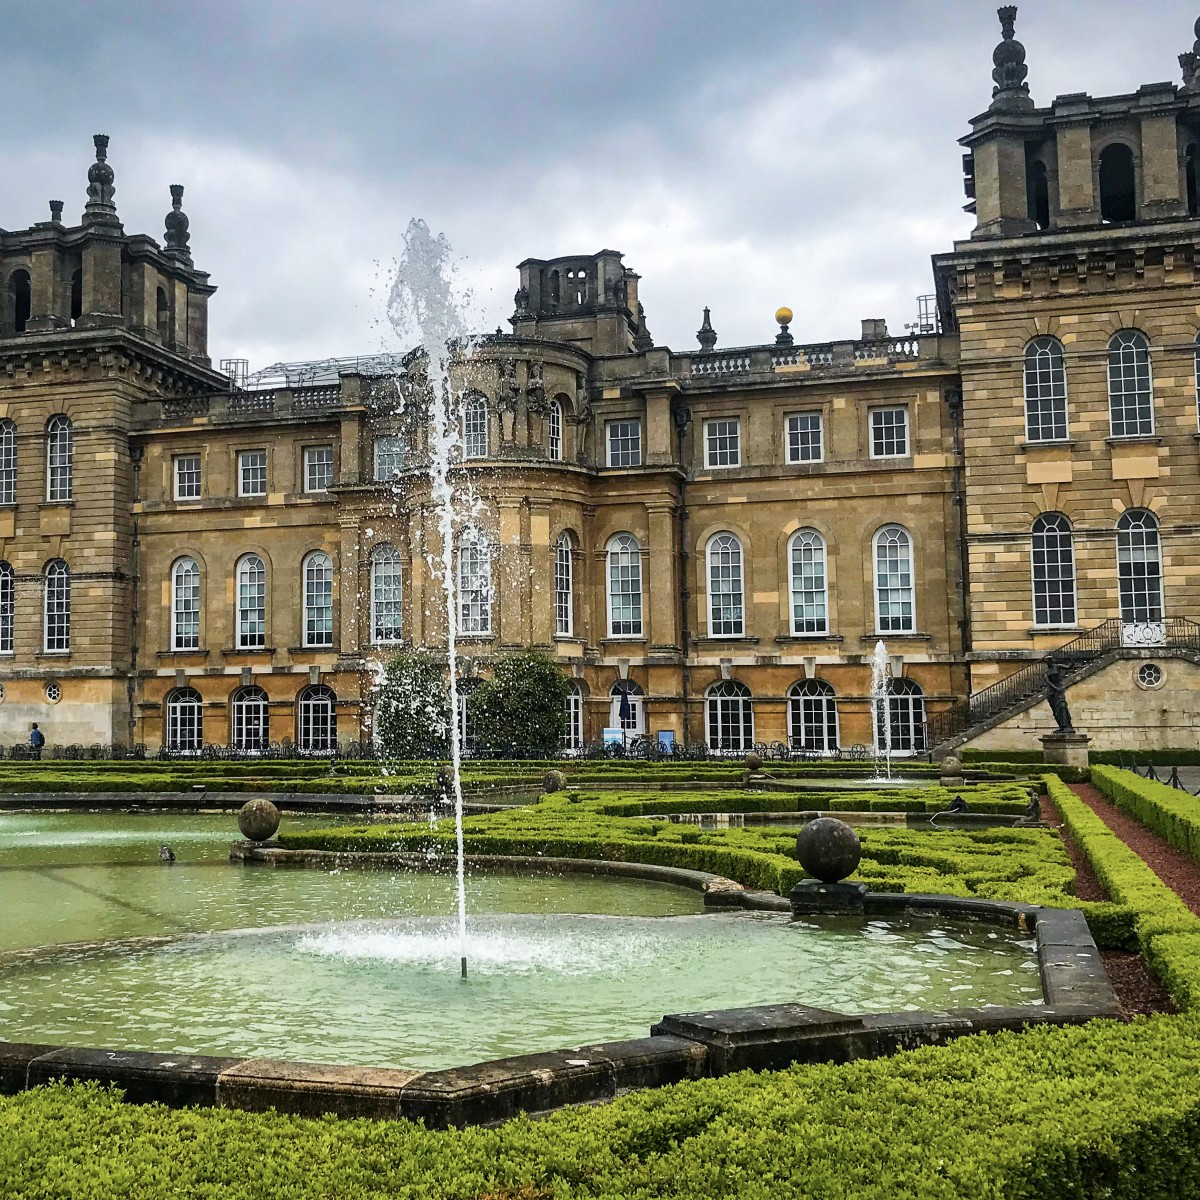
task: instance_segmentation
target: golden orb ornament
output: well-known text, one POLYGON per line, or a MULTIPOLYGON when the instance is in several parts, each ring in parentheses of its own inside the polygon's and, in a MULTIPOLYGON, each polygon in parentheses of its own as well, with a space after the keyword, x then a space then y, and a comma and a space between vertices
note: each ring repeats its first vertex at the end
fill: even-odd
POLYGON ((775 314, 775 321, 783 326, 791 323, 793 319, 793 311, 785 306, 778 309, 775 314))

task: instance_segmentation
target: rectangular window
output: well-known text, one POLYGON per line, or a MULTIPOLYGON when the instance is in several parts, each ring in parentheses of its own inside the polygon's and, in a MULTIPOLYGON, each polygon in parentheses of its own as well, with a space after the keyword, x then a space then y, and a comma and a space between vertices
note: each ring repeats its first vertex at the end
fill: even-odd
POLYGON ((641 428, 639 420, 607 421, 606 426, 609 467, 635 467, 641 465, 641 428))
POLYGON ((740 466, 740 431, 738 419, 733 418, 705 421, 705 465, 710 468, 726 468, 740 466))
POLYGON ((201 498, 201 460, 198 454, 176 456, 173 460, 174 470, 174 500, 193 500, 201 498))
POLYGON ((787 462, 793 464, 823 462, 823 416, 820 412, 794 414, 787 416, 787 462))
POLYGON ((908 411, 906 407, 890 407, 870 410, 871 443, 871 458, 904 457, 909 454, 908 439, 908 411))
POLYGON ((398 436, 380 436, 374 440, 374 479, 378 482, 388 482, 394 479, 405 466, 405 440, 398 436))
POLYGON ((325 492, 333 483, 333 446, 305 447, 303 454, 304 492, 309 493, 325 492))
POLYGON ((238 495, 243 497, 256 496, 265 496, 267 491, 267 455, 265 450, 241 451, 238 456, 238 495))
POLYGON ((16 431, 14 423, 7 420, 0 423, 0 504, 10 505, 16 502, 15 486, 16 482, 16 431))

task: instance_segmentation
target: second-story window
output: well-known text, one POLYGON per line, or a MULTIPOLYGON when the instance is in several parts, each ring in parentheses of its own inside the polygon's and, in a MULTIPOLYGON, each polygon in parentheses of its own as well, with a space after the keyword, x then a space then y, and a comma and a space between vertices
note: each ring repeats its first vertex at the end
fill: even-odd
POLYGON ((723 532, 710 539, 707 549, 709 589, 709 636, 714 637, 740 637, 744 635, 743 551, 739 539, 730 532, 723 532))
POLYGON ((12 420, 0 420, 0 504, 14 504, 16 500, 16 469, 17 463, 16 428, 12 420))
POLYGON ((487 458, 489 453, 488 407, 486 399, 479 395, 466 397, 463 406, 463 454, 466 459, 478 459, 487 458))
POLYGON ((723 418, 705 422, 705 465, 710 468, 726 468, 740 466, 740 426, 737 418, 723 418))
POLYGON ((14 650, 15 604, 15 574, 10 562, 0 562, 0 654, 12 654, 14 650))
POLYGON ((200 568, 196 561, 188 556, 175 562, 172 573, 172 627, 171 648, 177 651, 198 649, 200 644, 200 568))
POLYGON ((787 417, 787 462, 792 463, 823 462, 823 418, 821 412, 792 414, 787 417))
POLYGON ((1030 343, 1025 351, 1024 382, 1026 413, 1026 436, 1029 441, 1049 441, 1066 439, 1068 434, 1067 409, 1067 389, 1063 345, 1054 337, 1041 337, 1030 343))
POLYGON ((245 555, 238 563, 236 571, 236 602, 237 608, 236 649, 256 649, 265 647, 266 589, 266 575, 264 562, 257 554, 245 555))
POLYGON ((555 633, 559 636, 571 636, 573 632, 573 545, 570 534, 563 532, 555 543, 555 633))
POLYGON ((905 406, 870 409, 871 458, 904 457, 909 454, 908 411, 905 406))
POLYGON ((47 481, 46 500, 51 503, 72 501, 73 428, 71 420, 63 414, 52 416, 47 425, 46 441, 47 451, 47 481))
POLYGON ((548 457, 553 461, 561 461, 563 454, 563 444, 562 440, 563 426, 563 409, 561 404, 558 400, 551 402, 547 418, 548 448, 548 457))
POLYGON ((405 440, 401 436, 385 435, 376 438, 374 442, 374 479, 378 482, 388 482, 394 479, 405 466, 405 440))
POLYGON ((303 644, 307 647, 327 647, 333 645, 333 575, 332 562, 328 554, 318 551, 310 554, 304 559, 303 570, 304 621, 303 644))
POLYGON ((201 499, 201 460, 198 454, 179 455, 174 458, 174 498, 179 501, 201 499))
POLYGON ((244 497, 266 496, 267 490, 267 455, 265 450, 241 451, 238 456, 238 495, 244 497))
POLYGON ((491 562, 491 549, 486 540, 477 530, 469 529, 460 541, 458 577, 459 586, 460 632, 466 635, 489 635, 492 630, 491 599, 492 593, 491 562))
POLYGON ((56 558, 47 564, 44 575, 44 650, 48 653, 66 653, 70 651, 71 633, 71 582, 70 571, 65 561, 56 558))
POLYGON ((318 493, 327 491, 333 485, 333 449, 331 445, 306 447, 303 452, 303 490, 307 493, 318 493))
POLYGON ((1110 340, 1108 356, 1108 375, 1110 414, 1110 432, 1113 437, 1136 436, 1148 436, 1154 434, 1154 404, 1149 341, 1140 331, 1127 329, 1119 332, 1110 340))
POLYGON ((606 422, 607 463, 609 467, 633 467, 640 466, 642 461, 641 442, 641 425, 638 419, 612 421, 606 422))

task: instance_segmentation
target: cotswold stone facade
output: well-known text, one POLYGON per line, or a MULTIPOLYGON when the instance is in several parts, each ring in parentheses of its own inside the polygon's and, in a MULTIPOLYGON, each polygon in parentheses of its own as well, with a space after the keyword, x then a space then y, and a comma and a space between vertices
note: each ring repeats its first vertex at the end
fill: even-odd
MULTIPOLYGON (((593 742, 611 727, 733 749, 781 741, 826 753, 874 744, 870 655, 881 637, 891 657, 891 739, 902 754, 939 742, 1027 746, 1053 725, 1044 704, 997 706, 987 688, 1008 681, 1007 702, 1045 654, 1066 647, 1097 744, 1188 745, 1187 705, 1200 665, 1197 342, 1200 325, 1200 77, 1184 55, 1185 82, 1097 100, 1077 94, 1035 107, 1011 10, 1002 9, 993 101, 962 143, 976 232, 933 261, 938 311, 904 337, 869 319, 856 339, 798 345, 781 309, 779 335, 765 345, 721 350, 706 309, 694 351, 655 346, 638 295, 638 277, 615 251, 522 263, 510 333, 490 336, 456 370, 464 398, 465 461, 455 471, 479 496, 479 519, 459 557, 467 680, 518 647, 546 647, 575 679, 571 743, 593 742)), ((52 742, 242 745, 290 739, 315 750, 368 729, 370 664, 403 645, 445 645, 439 586, 426 563, 440 548, 429 500, 425 430, 412 403, 399 410, 396 397, 420 389, 420 360, 295 363, 247 377, 238 363, 214 371, 207 343, 208 276, 194 268, 181 188, 173 188, 164 244, 123 232, 101 138, 81 224, 68 227, 56 202, 50 220, 0 237, 0 742, 22 741, 37 720, 52 742)))

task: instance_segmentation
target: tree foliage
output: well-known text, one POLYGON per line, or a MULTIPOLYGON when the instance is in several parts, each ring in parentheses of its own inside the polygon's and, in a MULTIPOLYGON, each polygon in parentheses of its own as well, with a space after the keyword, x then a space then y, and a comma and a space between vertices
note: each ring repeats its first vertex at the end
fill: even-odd
POLYGON ((493 677, 482 682, 472 693, 468 702, 473 734, 477 743, 491 749, 524 755, 557 753, 567 729, 565 703, 572 685, 555 660, 543 652, 528 650, 500 659, 495 665, 493 677))
POLYGON ((380 749, 387 757, 403 759, 444 758, 449 754, 450 726, 450 707, 444 664, 426 649, 401 650, 391 656, 384 667, 382 680, 376 691, 374 715, 374 736, 380 749))

